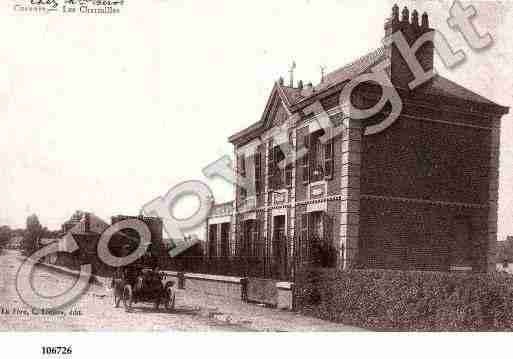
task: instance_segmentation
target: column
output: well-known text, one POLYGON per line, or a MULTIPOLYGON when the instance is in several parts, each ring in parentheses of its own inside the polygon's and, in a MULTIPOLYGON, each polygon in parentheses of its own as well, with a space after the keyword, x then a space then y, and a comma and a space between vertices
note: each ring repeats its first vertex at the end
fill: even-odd
POLYGON ((495 256, 496 252, 498 212, 498 200, 499 178, 500 137, 500 132, 501 120, 497 119, 492 122, 491 143, 491 150, 489 176, 489 196, 488 227, 488 247, 486 255, 487 263, 487 271, 492 272, 496 270, 495 256))
MULTIPOLYGON (((230 231, 231 232, 230 237, 231 239, 229 244, 230 246, 230 252, 233 257, 237 256, 236 255, 236 247, 237 237, 239 233, 237 232, 238 216, 237 217, 239 204, 238 187, 236 184, 234 187, 234 199, 232 211, 230 231)), ((238 176, 237 169, 237 152, 235 147, 234 150, 234 155, 235 161, 233 164, 234 167, 233 170, 237 177, 238 176)))
POLYGON ((361 146, 362 132, 363 132, 360 121, 349 118, 343 119, 344 132, 342 138, 342 154, 341 177, 341 208, 339 260, 339 267, 345 270, 353 268, 356 264, 358 257, 359 237, 360 185, 361 146))
POLYGON ((268 171, 269 173, 268 163, 269 141, 263 141, 264 153, 263 159, 264 161, 264 176, 263 181, 264 185, 263 187, 264 205, 265 211, 264 209, 263 230, 263 239, 268 237, 268 210, 267 208, 269 204, 268 201, 269 197, 268 190, 269 183, 268 182, 268 171))
MULTIPOLYGON (((296 129, 294 128, 291 135, 292 143, 291 159, 293 168, 292 173, 292 185, 290 190, 288 199, 290 207, 289 218, 288 216, 289 225, 290 247, 290 257, 292 261, 292 265, 294 265, 295 257, 295 243, 294 239, 296 234, 295 232, 296 222, 295 210, 296 182, 296 173, 297 169, 296 162, 296 129)), ((292 124, 293 126, 296 124, 292 124)))

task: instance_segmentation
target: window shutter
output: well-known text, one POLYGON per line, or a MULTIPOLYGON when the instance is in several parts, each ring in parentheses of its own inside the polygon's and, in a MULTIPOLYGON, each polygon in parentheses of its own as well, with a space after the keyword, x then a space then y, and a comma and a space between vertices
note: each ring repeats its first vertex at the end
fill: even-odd
POLYGON ((308 137, 309 144, 308 148, 309 154, 309 160, 308 164, 309 174, 309 180, 314 181, 314 182, 318 180, 316 177, 314 173, 316 169, 317 163, 317 157, 318 153, 317 149, 318 141, 317 136, 313 135, 315 134, 310 134, 308 137))
POLYGON ((240 156, 237 156, 237 160, 236 167, 237 174, 238 176, 240 175, 242 170, 241 168, 241 164, 242 160, 241 161, 242 156, 238 155, 240 156))
POLYGON ((329 180, 333 179, 334 165, 334 145, 333 140, 329 140, 325 145, 324 163, 324 174, 326 179, 329 180))
POLYGON ((285 169, 285 182, 287 187, 291 187, 292 185, 292 173, 293 169, 292 165, 287 165, 287 166, 285 169))
POLYGON ((262 180, 261 174, 262 176, 261 169, 261 154, 262 153, 258 152, 254 155, 255 169, 255 188, 256 194, 260 194, 262 189, 262 180))
POLYGON ((277 189, 280 185, 281 174, 281 170, 279 166, 279 164, 282 158, 281 159, 282 154, 280 146, 278 146, 278 145, 274 147, 274 174, 273 176, 275 183, 274 189, 277 189))
POLYGON ((217 242, 217 226, 217 224, 210 225, 209 231, 210 236, 209 241, 209 257, 211 258, 215 258, 217 254, 216 252, 217 242))
POLYGON ((273 182, 273 178, 275 163, 274 154, 275 154, 273 145, 272 141, 269 141, 268 160, 268 188, 270 189, 274 189, 273 182))
POLYGON ((309 161, 309 157, 311 156, 310 149, 310 135, 307 134, 302 137, 303 142, 303 146, 306 150, 307 151, 303 157, 301 158, 302 178, 304 184, 308 184, 310 176, 309 161))
MULTIPOLYGON (((240 178, 245 177, 245 164, 244 157, 245 156, 241 155, 237 157, 237 174, 240 178)), ((240 200, 244 200, 246 197, 247 193, 246 189, 242 186, 239 185, 240 200)))
POLYGON ((241 175, 242 177, 246 177, 246 165, 245 156, 243 155, 241 155, 241 175))
POLYGON ((301 216, 301 225, 300 246, 299 250, 302 258, 307 258, 308 256, 308 246, 309 238, 308 240, 309 232, 308 213, 303 213, 301 216))

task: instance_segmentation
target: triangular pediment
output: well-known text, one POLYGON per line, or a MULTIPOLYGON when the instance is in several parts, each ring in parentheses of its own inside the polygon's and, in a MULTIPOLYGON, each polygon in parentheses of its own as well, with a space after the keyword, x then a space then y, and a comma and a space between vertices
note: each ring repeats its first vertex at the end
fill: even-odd
POLYGON ((276 82, 273 87, 261 117, 260 120, 247 128, 231 136, 228 141, 239 145, 249 141, 256 136, 259 136, 262 132, 275 126, 283 124, 292 114, 291 109, 293 101, 297 100, 300 91, 294 88, 284 86, 277 82, 276 82))
POLYGON ((288 100, 282 89, 281 89, 279 84, 275 84, 272 91, 262 116, 264 129, 268 129, 277 126, 281 126, 289 117, 291 113, 289 109, 288 100))

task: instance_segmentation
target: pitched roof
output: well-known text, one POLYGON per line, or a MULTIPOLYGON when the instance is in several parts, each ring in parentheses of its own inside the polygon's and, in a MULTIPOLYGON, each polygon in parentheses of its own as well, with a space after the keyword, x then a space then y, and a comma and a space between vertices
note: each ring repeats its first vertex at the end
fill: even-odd
MULTIPOLYGON (((353 62, 343 66, 336 70, 327 74, 322 82, 314 86, 314 91, 307 92, 298 88, 289 87, 276 83, 271 94, 271 98, 275 90, 281 94, 283 101, 289 110, 293 106, 297 105, 301 107, 301 102, 315 96, 322 98, 323 92, 335 86, 350 80, 358 75, 369 71, 376 65, 386 59, 387 56, 384 45, 370 52, 353 62)), ((492 101, 463 87, 440 75, 436 76, 413 91, 417 94, 426 94, 462 100, 500 107, 507 112, 507 108, 503 107, 492 101)), ((262 130, 266 120, 262 118, 245 129, 233 135, 229 139, 231 143, 257 130, 262 130)))
POLYGON ((316 91, 320 91, 335 85, 349 80, 360 74, 364 73, 370 70, 372 67, 385 59, 385 47, 381 47, 370 52, 351 63, 348 64, 326 75, 323 82, 319 84, 315 87, 316 91))
POLYGON ((259 120, 248 127, 236 133, 229 137, 229 142, 234 142, 250 133, 257 130, 262 129, 265 124, 266 116, 271 109, 273 105, 273 99, 277 96, 281 99, 283 104, 289 109, 297 100, 298 96, 300 96, 300 90, 295 88, 289 87, 282 85, 277 81, 274 85, 265 107, 264 111, 259 120))
POLYGON ((277 84, 279 87, 283 92, 287 99, 291 105, 295 104, 299 100, 303 98, 301 91, 299 88, 295 88, 277 84))
POLYGON ((422 93, 426 93, 437 96, 457 98, 463 100, 481 103, 490 105, 499 106, 499 105, 491 101, 480 95, 475 93, 460 85, 440 75, 436 75, 433 79, 422 85, 417 89, 422 93))

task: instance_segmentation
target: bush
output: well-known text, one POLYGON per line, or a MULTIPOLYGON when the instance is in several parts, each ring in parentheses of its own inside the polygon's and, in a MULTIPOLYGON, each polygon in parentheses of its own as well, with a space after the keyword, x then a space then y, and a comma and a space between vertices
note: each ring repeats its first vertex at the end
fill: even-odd
POLYGON ((316 269, 301 272, 296 276, 295 302, 296 308, 304 314, 328 320, 375 330, 426 331, 489 331, 513 329, 513 276, 497 273, 459 273, 395 271, 381 270, 359 270, 345 271, 316 269))

